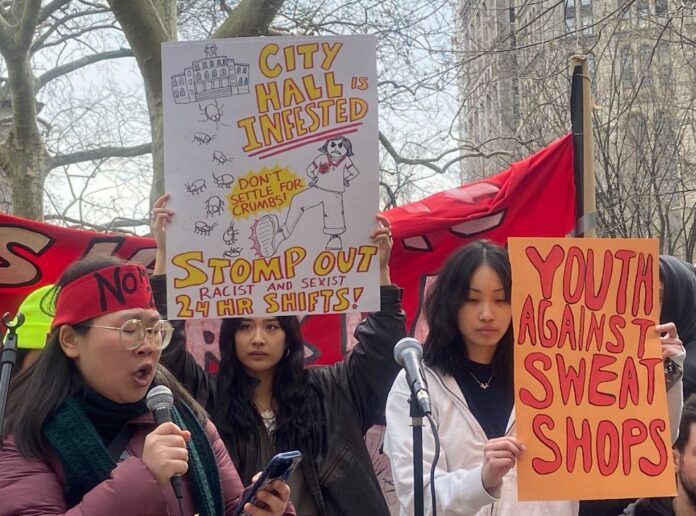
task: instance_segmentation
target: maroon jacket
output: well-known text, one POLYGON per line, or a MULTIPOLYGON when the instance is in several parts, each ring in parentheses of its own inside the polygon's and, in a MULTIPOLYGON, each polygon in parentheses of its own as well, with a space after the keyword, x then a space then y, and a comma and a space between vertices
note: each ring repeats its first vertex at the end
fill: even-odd
MULTIPOLYGON (((23 457, 17 449, 12 435, 8 436, 0 450, 0 516, 46 516, 50 515, 117 516, 128 515, 151 516, 179 515, 178 502, 170 485, 162 489, 141 459, 146 435, 154 429, 155 425, 151 414, 145 414, 130 422, 136 428, 126 449, 130 457, 116 466, 109 478, 87 493, 79 504, 71 509, 67 509, 63 491, 64 475, 59 461, 54 457, 47 461, 23 457)), ((233 513, 243 492, 243 487, 238 474, 214 425, 208 420, 205 430, 212 445, 220 475, 226 516, 233 513)), ((183 514, 190 515, 195 513, 187 475, 183 476, 183 514)), ((290 504, 285 514, 292 515, 293 511, 290 504)))

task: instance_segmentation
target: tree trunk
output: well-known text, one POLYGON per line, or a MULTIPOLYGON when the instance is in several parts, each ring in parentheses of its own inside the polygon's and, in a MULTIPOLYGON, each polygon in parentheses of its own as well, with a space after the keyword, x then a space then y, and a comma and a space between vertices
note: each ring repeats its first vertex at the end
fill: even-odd
POLYGON ((43 185, 48 172, 48 155, 37 124, 37 112, 33 86, 34 78, 28 56, 24 55, 16 58, 6 60, 12 102, 13 124, 3 150, 3 167, 10 178, 13 213, 19 216, 39 220, 43 218, 43 185))

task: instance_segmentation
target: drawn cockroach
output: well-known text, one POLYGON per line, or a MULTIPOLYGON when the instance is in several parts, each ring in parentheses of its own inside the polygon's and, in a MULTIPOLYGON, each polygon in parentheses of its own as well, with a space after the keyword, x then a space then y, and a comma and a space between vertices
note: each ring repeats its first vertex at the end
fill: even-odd
POLYGON ((234 221, 231 221, 227 229, 223 235, 223 240, 226 244, 231 246, 236 243, 238 236, 238 232, 235 226, 234 221))
POLYGON ((217 187, 224 188, 230 188, 234 181, 234 177, 229 174, 223 174, 219 176, 216 176, 214 171, 212 171, 212 175, 215 183, 217 187))
POLYGON ((235 158, 228 158, 220 151, 216 151, 213 153, 212 160, 215 162, 219 165, 223 165, 228 162, 233 162, 235 158))
POLYGON ((231 247, 231 248, 223 253, 223 256, 229 258, 234 258, 240 255, 242 251, 243 250, 239 247, 231 247))
POLYGON ((207 216, 211 216, 216 215, 222 212, 224 207, 224 203, 222 199, 217 196, 213 196, 206 200, 205 207, 206 205, 206 212, 207 216))
POLYGON ((204 118, 199 121, 204 122, 211 121, 215 123, 217 128, 218 124, 227 125, 221 122, 222 117, 224 114, 224 106, 219 106, 216 99, 213 103, 207 104, 204 108, 199 104, 200 113, 204 118))
POLYGON ((210 135, 206 133, 202 132, 196 132, 193 136, 192 142, 198 143, 200 145, 206 145, 210 143, 214 138, 215 140, 216 135, 210 135))
POLYGON ((204 179, 199 179, 189 183, 185 183, 186 190, 193 195, 201 194, 207 187, 204 179))
POLYGON ((217 222, 210 225, 203 221, 196 221, 194 225, 194 233, 205 236, 209 236, 214 228, 217 224, 217 222))

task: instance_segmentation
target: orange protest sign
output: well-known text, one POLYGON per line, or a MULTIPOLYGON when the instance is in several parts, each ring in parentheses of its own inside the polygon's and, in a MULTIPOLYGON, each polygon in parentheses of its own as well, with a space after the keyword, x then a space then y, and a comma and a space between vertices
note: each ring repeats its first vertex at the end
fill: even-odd
POLYGON ((508 243, 513 274, 512 310, 515 341, 515 401, 517 436, 528 447, 518 462, 518 495, 520 500, 632 498, 675 495, 675 484, 661 348, 655 325, 659 319, 658 245, 656 240, 636 239, 545 239, 511 238, 508 243))

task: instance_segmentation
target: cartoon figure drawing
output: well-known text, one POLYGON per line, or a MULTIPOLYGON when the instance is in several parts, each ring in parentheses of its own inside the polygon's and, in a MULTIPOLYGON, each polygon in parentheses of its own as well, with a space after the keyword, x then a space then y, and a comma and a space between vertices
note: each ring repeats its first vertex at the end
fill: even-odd
POLYGON ((304 213, 311 208, 321 205, 323 212, 323 232, 329 237, 326 246, 326 250, 340 250, 343 246, 341 235, 346 232, 343 198, 343 193, 353 179, 360 174, 350 158, 354 155, 351 142, 348 138, 342 136, 327 140, 319 150, 322 154, 316 157, 307 167, 307 174, 310 179, 308 187, 293 197, 286 215, 285 222, 281 225, 276 214, 265 215, 256 221, 252 229, 252 238, 255 242, 259 254, 265 258, 275 254, 281 242, 290 237, 304 213))

